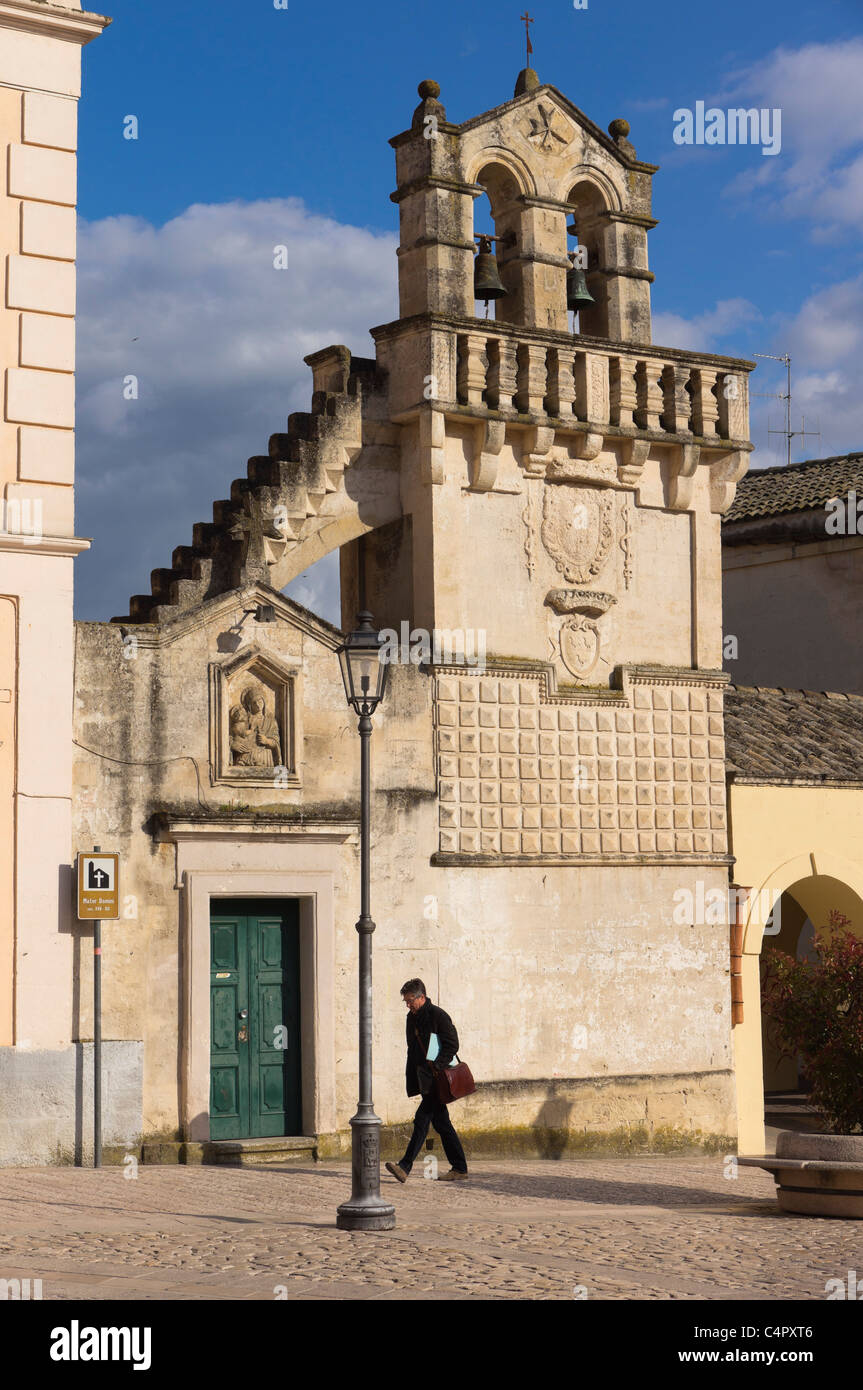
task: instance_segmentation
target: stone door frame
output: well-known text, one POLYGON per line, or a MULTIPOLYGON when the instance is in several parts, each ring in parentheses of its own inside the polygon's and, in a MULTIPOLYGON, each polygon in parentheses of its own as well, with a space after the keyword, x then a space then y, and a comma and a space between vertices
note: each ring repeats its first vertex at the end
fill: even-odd
POLYGON ((259 827, 240 837, 191 824, 181 827, 175 823, 167 832, 177 847, 176 884, 181 896, 180 973, 180 1116, 183 1139, 195 1142, 209 1141, 210 1059, 210 913, 218 898, 299 899, 300 955, 302 1128, 305 1135, 335 1132, 337 1126, 335 1092, 335 893, 355 857, 356 825, 318 827, 259 827), (214 860, 229 867, 214 868, 214 860))

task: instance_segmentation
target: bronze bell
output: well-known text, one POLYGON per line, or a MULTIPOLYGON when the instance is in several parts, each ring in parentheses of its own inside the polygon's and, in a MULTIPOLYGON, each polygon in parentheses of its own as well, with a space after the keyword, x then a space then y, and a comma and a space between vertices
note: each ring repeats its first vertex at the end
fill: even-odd
POLYGON ((504 296, 508 293, 500 279, 496 257, 492 249, 493 237, 481 235, 477 237, 479 245, 474 264, 474 286, 475 298, 487 302, 504 296))
POLYGON ((569 253, 569 257, 572 262, 571 268, 567 271, 566 280, 566 298, 567 308, 577 312, 596 303, 587 288, 584 270, 580 267, 575 265, 575 253, 569 253))

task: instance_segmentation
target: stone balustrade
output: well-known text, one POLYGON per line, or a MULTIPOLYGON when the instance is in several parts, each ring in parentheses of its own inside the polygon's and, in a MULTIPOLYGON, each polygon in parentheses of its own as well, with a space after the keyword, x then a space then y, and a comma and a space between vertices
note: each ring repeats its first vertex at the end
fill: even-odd
POLYGON ((639 430, 720 442, 748 440, 748 362, 646 346, 624 350, 624 345, 574 338, 565 343, 558 334, 524 334, 505 325, 484 324, 471 331, 455 331, 455 402, 468 410, 495 411, 504 416, 546 416, 559 427, 578 422, 625 431, 639 430))

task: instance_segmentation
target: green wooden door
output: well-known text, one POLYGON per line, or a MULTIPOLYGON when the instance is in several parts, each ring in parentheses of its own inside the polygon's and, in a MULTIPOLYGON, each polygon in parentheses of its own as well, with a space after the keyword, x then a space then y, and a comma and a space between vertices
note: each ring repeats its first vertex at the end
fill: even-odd
POLYGON ((298 905, 295 900, 214 900, 211 909, 211 1064, 210 1133, 213 1140, 301 1134, 298 905))

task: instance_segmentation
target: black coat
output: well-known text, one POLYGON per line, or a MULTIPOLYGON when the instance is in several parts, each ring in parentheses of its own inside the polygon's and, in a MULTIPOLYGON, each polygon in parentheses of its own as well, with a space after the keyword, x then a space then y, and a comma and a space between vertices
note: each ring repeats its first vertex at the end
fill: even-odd
POLYGON ((425 1003, 417 1013, 408 1012, 406 1022, 407 1059, 406 1070, 406 1087, 408 1096, 428 1094, 432 1088, 433 1072, 431 1066, 426 1060, 430 1036, 434 1032, 438 1035, 439 1049, 436 1065, 449 1066, 457 1052, 459 1045, 457 1031, 449 1015, 427 998, 425 1003))

